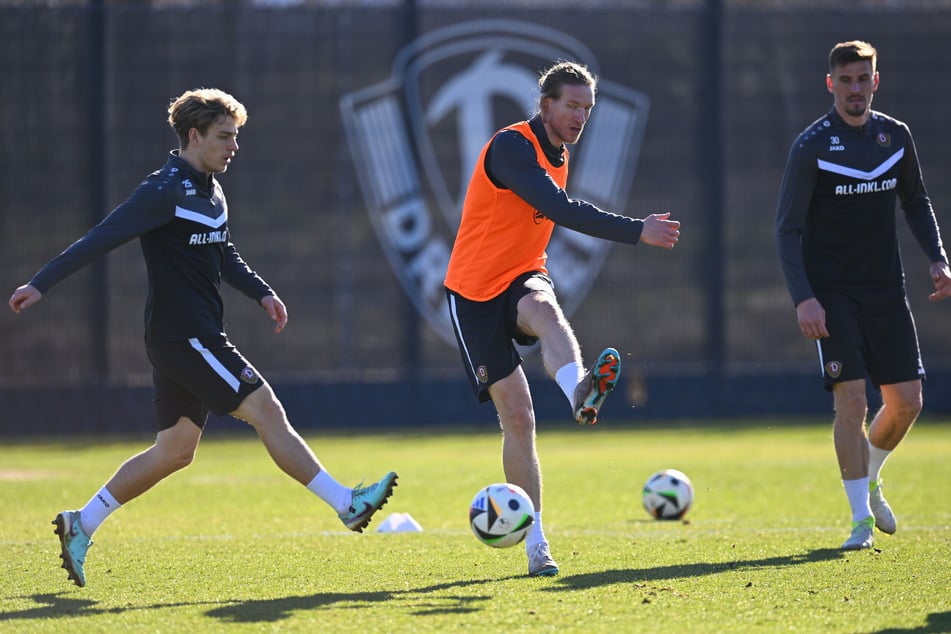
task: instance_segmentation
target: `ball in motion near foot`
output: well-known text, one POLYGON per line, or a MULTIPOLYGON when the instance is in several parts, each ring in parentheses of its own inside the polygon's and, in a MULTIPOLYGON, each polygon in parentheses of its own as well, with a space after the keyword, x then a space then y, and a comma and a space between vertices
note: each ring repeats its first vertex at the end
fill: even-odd
POLYGON ((507 548, 519 543, 524 539, 534 519, 534 505, 526 492, 516 485, 505 483, 495 483, 480 489, 472 501, 469 512, 470 527, 475 535, 482 543, 495 548, 507 548))

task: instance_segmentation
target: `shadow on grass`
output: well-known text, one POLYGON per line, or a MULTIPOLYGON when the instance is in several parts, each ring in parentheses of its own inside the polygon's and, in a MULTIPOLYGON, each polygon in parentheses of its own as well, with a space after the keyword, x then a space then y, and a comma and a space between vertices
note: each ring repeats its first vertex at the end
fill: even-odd
MULTIPOLYGON (((110 614, 117 614, 139 610, 162 608, 182 607, 192 605, 200 605, 200 603, 184 602, 122 607, 103 608, 98 607, 99 601, 95 600, 78 598, 71 596, 64 596, 65 592, 36 594, 28 596, 38 605, 23 610, 7 611, 0 612, 0 622, 18 620, 48 619, 64 617, 91 616, 110 614)), ((204 602, 208 604, 218 604, 218 602, 204 602)))
MULTIPOLYGON (((461 614, 479 611, 484 603, 496 597, 495 593, 481 594, 474 592, 445 593, 452 590, 473 589, 483 585, 523 578, 514 576, 505 578, 463 580, 403 590, 368 592, 340 593, 334 592, 266 599, 183 602, 115 607, 100 607, 99 601, 67 595, 63 592, 39 594, 30 597, 38 605, 21 610, 0 613, 0 623, 6 621, 96 616, 146 610, 194 606, 212 606, 205 614, 224 623, 275 623, 291 617, 295 612, 325 609, 361 609, 394 601, 414 615, 461 614)), ((541 590, 548 592, 573 591, 623 583, 634 583, 713 575, 732 571, 797 565, 837 559, 844 555, 838 549, 819 549, 808 553, 751 560, 716 563, 699 563, 638 569, 624 569, 558 577, 555 585, 541 590)), ((948 614, 932 615, 938 626, 948 623, 948 614)), ((937 632, 941 629, 920 629, 907 632, 937 632)))
POLYGON ((206 605, 215 606, 207 611, 206 615, 226 623, 274 623, 288 618, 298 611, 334 608, 343 609, 362 609, 372 605, 397 600, 414 615, 422 616, 449 613, 460 614, 478 611, 481 603, 495 598, 495 594, 453 594, 427 598, 429 594, 500 582, 521 577, 515 576, 506 578, 478 579, 453 582, 406 590, 345 593, 328 593, 255 600, 230 600, 195 602, 179 602, 102 608, 97 600, 77 598, 62 592, 30 595, 36 606, 20 610, 0 612, 0 624, 6 621, 42 620, 69 617, 92 617, 138 611, 206 605))
MULTIPOLYGON (((479 593, 478 587, 523 578, 519 575, 504 578, 468 579, 401 590, 368 592, 333 592, 265 599, 182 602, 101 608, 98 601, 70 596, 65 593, 36 594, 30 597, 38 605, 23 610, 0 613, 0 624, 7 621, 108 615, 144 610, 197 606, 210 606, 205 615, 224 623, 276 623, 292 617, 295 612, 328 609, 348 610, 363 609, 396 601, 400 608, 418 616, 472 613, 484 609, 484 604, 497 597, 497 592, 479 593)), ((736 571, 792 566, 841 559, 845 554, 840 549, 815 549, 805 553, 716 563, 706 562, 645 568, 619 569, 556 577, 554 585, 540 588, 540 592, 570 592, 618 584, 671 580, 714 575, 736 571)), ((883 630, 874 634, 924 634, 951 631, 951 612, 930 614, 926 624, 920 628, 883 630)))
POLYGON ((798 565, 840 559, 845 555, 842 550, 829 548, 815 550, 802 554, 778 556, 760 559, 732 561, 715 563, 695 563, 672 566, 665 566, 637 569, 608 570, 592 573, 559 577, 557 585, 545 590, 551 592, 562 592, 593 588, 621 583, 631 583, 689 578, 713 575, 727 572, 798 565))
POLYGON ((476 612, 481 609, 480 604, 495 598, 496 594, 452 594, 429 598, 425 595, 458 588, 464 588, 498 583, 506 578, 457 581, 408 590, 346 593, 320 593, 311 595, 244 601, 218 607, 208 611, 207 615, 228 623, 255 623, 276 622, 287 618, 297 611, 324 609, 334 607, 340 609, 364 609, 375 604, 383 604, 390 601, 400 601, 402 607, 409 610, 410 614, 421 616, 443 614, 462 614, 476 612))
POLYGON ((872 634, 945 634, 951 631, 951 610, 946 612, 934 613, 929 614, 926 620, 926 624, 922 626, 914 628, 891 628, 877 631, 872 634))

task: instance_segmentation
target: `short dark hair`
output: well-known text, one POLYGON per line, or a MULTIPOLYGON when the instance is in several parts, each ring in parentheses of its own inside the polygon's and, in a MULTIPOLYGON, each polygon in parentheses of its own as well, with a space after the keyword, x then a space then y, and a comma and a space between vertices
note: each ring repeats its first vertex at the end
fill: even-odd
POLYGON ((182 149, 188 148, 188 131, 194 127, 203 137, 211 125, 223 117, 232 117, 239 128, 247 121, 247 112, 245 106, 230 94, 215 88, 201 88, 187 91, 173 101, 168 108, 168 122, 177 135, 182 149))
POLYGON ((838 66, 843 66, 854 62, 865 61, 870 61, 873 73, 876 71, 877 59, 877 51, 870 43, 859 40, 850 41, 837 43, 830 52, 829 57, 829 65, 830 73, 833 73, 838 66))
POLYGON ((541 73, 538 83, 540 95, 540 99, 549 98, 556 100, 561 96, 562 86, 569 85, 590 86, 595 92, 597 85, 597 77, 583 64, 567 61, 559 61, 541 73))

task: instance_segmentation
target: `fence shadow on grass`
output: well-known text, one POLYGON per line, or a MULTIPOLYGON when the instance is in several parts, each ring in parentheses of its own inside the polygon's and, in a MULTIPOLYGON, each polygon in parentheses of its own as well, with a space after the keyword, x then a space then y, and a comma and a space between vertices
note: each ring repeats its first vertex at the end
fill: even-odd
POLYGON ((636 583, 650 581, 670 580, 713 575, 727 572, 798 565, 840 559, 846 554, 838 549, 826 548, 814 550, 806 553, 747 560, 740 560, 712 563, 701 562, 679 565, 642 568, 607 570, 599 572, 559 577, 558 584, 545 590, 551 592, 575 591, 622 583, 636 583))

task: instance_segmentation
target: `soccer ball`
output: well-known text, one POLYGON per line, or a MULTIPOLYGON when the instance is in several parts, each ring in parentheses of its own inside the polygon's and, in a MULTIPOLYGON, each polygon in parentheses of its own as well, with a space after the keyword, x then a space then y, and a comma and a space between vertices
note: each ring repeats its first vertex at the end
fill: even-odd
POLYGON ((470 506, 469 514, 470 526, 474 534, 482 543, 495 548, 507 548, 519 543, 524 539, 534 520, 534 505, 526 492, 518 486, 506 483, 496 483, 482 488, 475 496, 470 506))
POLYGON ((694 497, 694 488, 688 477, 680 471, 673 469, 666 469, 655 473, 648 478, 643 489, 642 500, 644 508, 656 519, 674 520, 682 518, 690 508, 694 497))

